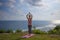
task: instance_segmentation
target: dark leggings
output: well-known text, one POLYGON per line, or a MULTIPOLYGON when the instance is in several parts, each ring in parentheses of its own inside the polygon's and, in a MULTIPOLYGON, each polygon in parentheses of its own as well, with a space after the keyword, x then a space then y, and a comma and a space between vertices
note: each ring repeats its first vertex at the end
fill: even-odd
POLYGON ((32 32, 32 25, 28 25, 28 31, 30 35, 32 32))

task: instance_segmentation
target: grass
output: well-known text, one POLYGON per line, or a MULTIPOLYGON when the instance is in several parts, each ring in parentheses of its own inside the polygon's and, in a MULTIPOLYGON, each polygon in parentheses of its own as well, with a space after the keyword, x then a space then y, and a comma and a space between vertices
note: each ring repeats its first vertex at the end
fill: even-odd
POLYGON ((33 37, 29 38, 24 38, 24 39, 20 37, 22 36, 26 34, 27 33, 14 33, 16 34, 12 33, 0 33, 0 40, 60 40, 60 35, 55 35, 43 34, 35 34, 33 37))

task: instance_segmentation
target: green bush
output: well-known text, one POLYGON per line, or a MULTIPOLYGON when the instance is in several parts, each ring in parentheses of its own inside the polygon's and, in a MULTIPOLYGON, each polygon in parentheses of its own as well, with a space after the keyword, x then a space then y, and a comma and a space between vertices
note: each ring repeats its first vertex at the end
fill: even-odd
POLYGON ((60 25, 58 25, 52 30, 48 31, 49 34, 60 34, 60 25))
POLYGON ((38 29, 34 30, 33 29, 33 33, 38 34, 46 34, 46 32, 41 31, 38 29))
POLYGON ((56 34, 57 31, 55 30, 51 30, 47 32, 50 34, 56 34))
POLYGON ((22 32, 22 30, 18 30, 14 31, 10 29, 6 31, 4 30, 0 30, 0 33, 11 33, 22 32))
POLYGON ((5 30, 0 30, 0 33, 5 33, 5 30))
POLYGON ((60 25, 57 25, 54 29, 58 30, 56 31, 60 30, 60 25))
POLYGON ((40 30, 33 30, 33 33, 38 34, 40 34, 40 30))
POLYGON ((13 30, 7 30, 6 33, 13 33, 13 30))
POLYGON ((16 30, 16 32, 22 32, 22 30, 16 30))

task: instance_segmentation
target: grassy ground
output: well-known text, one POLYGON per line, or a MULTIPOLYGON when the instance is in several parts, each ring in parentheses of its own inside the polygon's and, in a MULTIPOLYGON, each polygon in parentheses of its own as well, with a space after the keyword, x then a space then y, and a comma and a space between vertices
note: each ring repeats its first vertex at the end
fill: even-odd
POLYGON ((14 33, 16 34, 10 33, 0 33, 0 40, 60 40, 60 35, 54 35, 42 34, 35 34, 33 37, 25 39, 21 38, 22 34, 23 35, 27 33, 14 33))

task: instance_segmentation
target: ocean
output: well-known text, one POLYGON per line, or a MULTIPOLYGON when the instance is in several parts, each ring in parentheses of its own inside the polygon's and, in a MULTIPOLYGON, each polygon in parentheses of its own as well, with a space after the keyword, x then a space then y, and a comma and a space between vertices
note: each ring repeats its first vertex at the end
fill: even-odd
MULTIPOLYGON (((9 29, 16 30, 24 30, 22 31, 27 30, 28 30, 28 25, 27 27, 28 24, 26 20, 22 20, 24 21, 0 21, 0 30, 11 30, 9 29)), ((54 28, 56 26, 53 25, 52 27, 51 23, 52 25, 51 21, 32 21, 32 26, 34 26, 38 29, 42 30, 43 31, 47 31, 54 28), (54 27, 53 28, 53 26, 54 26, 54 27)))

